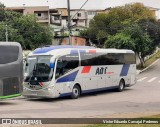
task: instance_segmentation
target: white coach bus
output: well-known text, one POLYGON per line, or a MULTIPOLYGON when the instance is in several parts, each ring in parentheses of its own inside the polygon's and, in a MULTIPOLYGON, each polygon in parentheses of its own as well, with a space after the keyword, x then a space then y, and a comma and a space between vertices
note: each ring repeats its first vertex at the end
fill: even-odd
POLYGON ((27 97, 46 98, 52 98, 66 96, 70 96, 73 98, 78 98, 81 94, 86 93, 104 90, 107 89, 115 88, 119 91, 123 91, 124 88, 134 85, 136 82, 136 67, 135 54, 132 50, 112 49, 102 49, 86 46, 66 46, 51 46, 39 48, 28 55, 25 71, 24 87, 23 96, 27 97))

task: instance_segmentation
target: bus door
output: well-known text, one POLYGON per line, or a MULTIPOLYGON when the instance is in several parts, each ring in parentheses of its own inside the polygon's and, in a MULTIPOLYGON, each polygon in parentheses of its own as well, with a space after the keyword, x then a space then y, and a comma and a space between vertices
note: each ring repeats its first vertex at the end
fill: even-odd
POLYGON ((62 93, 62 91, 65 92, 69 91, 70 87, 70 85, 72 85, 75 81, 77 77, 78 71, 77 69, 79 65, 79 57, 78 53, 74 53, 76 54, 70 54, 59 57, 57 60, 56 70, 55 74, 56 84, 57 82, 61 90, 62 93))

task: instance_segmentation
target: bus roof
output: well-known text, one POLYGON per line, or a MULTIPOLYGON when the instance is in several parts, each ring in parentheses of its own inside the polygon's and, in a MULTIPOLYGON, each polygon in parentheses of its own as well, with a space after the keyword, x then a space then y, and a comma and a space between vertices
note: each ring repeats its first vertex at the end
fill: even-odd
POLYGON ((60 45, 56 46, 48 46, 40 48, 35 49, 33 52, 33 54, 37 54, 46 53, 54 50, 61 49, 69 49, 67 48, 74 49, 95 49, 95 47, 87 46, 77 46, 63 45, 60 45))
POLYGON ((96 48, 91 46, 77 46, 63 45, 60 45, 56 46, 47 46, 40 48, 35 49, 30 55, 46 55, 51 54, 56 52, 64 54, 62 52, 68 51, 69 53, 72 49, 72 51, 79 50, 85 52, 83 51, 87 52, 89 51, 90 52, 99 52, 114 53, 135 53, 131 50, 123 49, 115 49, 111 48, 105 49, 96 48))
POLYGON ((8 46, 6 45, 15 46, 13 45, 20 46, 21 47, 20 43, 16 42, 1 42, 0 40, 0 45, 6 46, 4 45, 8 46))

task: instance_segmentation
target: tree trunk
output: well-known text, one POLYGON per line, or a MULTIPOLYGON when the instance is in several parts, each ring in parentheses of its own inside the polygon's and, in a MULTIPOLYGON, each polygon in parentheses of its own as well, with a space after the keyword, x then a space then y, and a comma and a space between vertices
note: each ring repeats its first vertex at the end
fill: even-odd
POLYGON ((141 68, 144 68, 144 59, 139 53, 138 56, 140 60, 141 68))

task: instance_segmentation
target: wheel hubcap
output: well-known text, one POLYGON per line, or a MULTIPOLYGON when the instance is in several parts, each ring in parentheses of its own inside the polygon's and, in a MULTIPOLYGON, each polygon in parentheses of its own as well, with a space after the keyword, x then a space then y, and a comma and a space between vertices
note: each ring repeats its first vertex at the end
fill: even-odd
POLYGON ((124 86, 122 82, 120 84, 120 89, 122 90, 124 86))
POLYGON ((77 88, 74 88, 73 91, 74 95, 77 96, 79 95, 79 92, 77 88))

